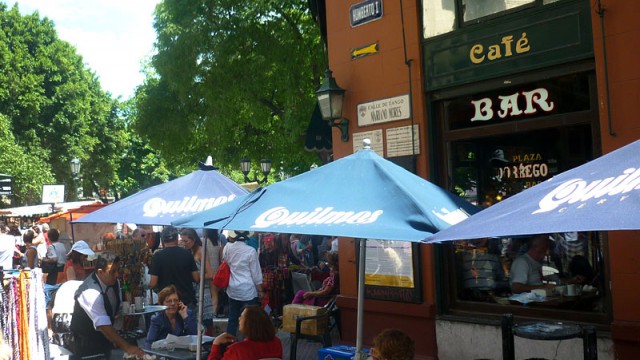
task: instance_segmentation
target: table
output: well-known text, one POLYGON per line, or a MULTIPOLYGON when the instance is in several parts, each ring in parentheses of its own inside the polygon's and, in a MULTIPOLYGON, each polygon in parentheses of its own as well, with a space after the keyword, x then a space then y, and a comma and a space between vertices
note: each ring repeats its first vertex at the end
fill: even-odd
MULTIPOLYGON (((149 354, 156 355, 157 360, 169 359, 182 360, 197 360, 197 352, 184 349, 176 349, 172 350, 164 349, 144 349, 145 352, 149 354)), ((208 355, 208 352, 201 352, 201 359, 207 359, 208 355)))
POLYGON ((501 326, 502 330, 503 360, 515 360, 514 335, 523 338, 537 340, 562 340, 580 337, 583 339, 584 360, 597 360, 597 341, 595 328, 591 326, 586 326, 582 327, 578 325, 559 322, 530 322, 519 324, 513 324, 513 314, 504 314, 502 320, 501 326))
POLYGON ((160 305, 146 305, 148 306, 144 306, 142 310, 138 310, 134 312, 131 312, 123 314, 123 315, 127 316, 142 315, 154 313, 158 312, 163 311, 168 308, 166 307, 168 306, 160 305))

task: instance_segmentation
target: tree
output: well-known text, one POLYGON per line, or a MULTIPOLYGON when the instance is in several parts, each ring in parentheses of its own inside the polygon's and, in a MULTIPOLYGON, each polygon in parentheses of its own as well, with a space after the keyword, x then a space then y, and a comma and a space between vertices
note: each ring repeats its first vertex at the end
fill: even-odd
MULTIPOLYGON (((40 19, 38 13, 22 16, 17 5, 8 10, 5 4, 0 4, 0 113, 5 115, 8 122, 8 130, 12 135, 13 142, 29 156, 36 158, 38 163, 46 163, 46 174, 56 177, 47 182, 67 184, 67 198, 72 198, 75 190, 73 175, 69 166, 71 159, 78 157, 82 162, 81 176, 85 193, 108 187, 115 181, 121 152, 124 147, 124 121, 120 118, 119 103, 103 91, 95 74, 85 67, 82 58, 70 44, 59 39, 53 23, 46 18, 40 19)), ((39 174, 23 182, 24 186, 39 183, 39 174)), ((15 198, 30 202, 36 200, 30 195, 15 198)), ((35 170, 25 172, 24 176, 32 176, 35 170)), ((33 189, 16 190, 30 194, 33 189)))
POLYGON ((308 11, 306 0, 271 0, 249 1, 221 0, 165 0, 156 8, 155 25, 157 36, 157 53, 150 64, 154 72, 149 72, 144 84, 138 88, 137 96, 138 104, 137 130, 152 146, 160 151, 170 166, 193 164, 210 153, 222 167, 237 167, 240 159, 247 155, 256 165, 260 158, 269 158, 273 160, 277 170, 292 174, 307 170, 314 159, 313 155, 304 151, 303 138, 315 101, 315 91, 319 84, 322 60, 319 32, 308 11))
POLYGON ((10 128, 9 118, 4 115, 0 114, 0 150, 0 173, 11 175, 13 176, 13 197, 12 202, 15 204, 40 202, 42 193, 42 185, 54 183, 54 180, 50 166, 36 155, 27 153, 28 151, 16 144, 10 128))

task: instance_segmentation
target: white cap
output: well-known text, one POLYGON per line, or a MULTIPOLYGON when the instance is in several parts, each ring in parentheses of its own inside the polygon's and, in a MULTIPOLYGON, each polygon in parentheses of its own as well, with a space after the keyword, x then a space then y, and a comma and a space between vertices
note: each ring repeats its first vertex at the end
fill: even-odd
POLYGON ((88 256, 92 256, 96 254, 91 250, 91 249, 88 244, 84 241, 81 240, 74 243, 71 249, 67 255, 68 257, 74 251, 76 251, 80 253, 88 256))

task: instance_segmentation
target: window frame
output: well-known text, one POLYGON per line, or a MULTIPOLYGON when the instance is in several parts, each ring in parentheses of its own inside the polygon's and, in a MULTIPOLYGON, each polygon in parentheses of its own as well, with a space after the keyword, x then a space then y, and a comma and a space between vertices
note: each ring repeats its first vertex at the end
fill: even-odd
MULTIPOLYGON (((436 157, 437 161, 432 166, 435 177, 443 187, 450 188, 450 157, 454 155, 450 145, 454 142, 509 134, 519 132, 528 132, 558 126, 569 126, 573 124, 588 123, 591 127, 591 138, 594 158, 602 152, 599 140, 599 117, 598 113, 596 81, 593 62, 589 61, 581 64, 574 63, 546 70, 527 73, 509 78, 512 84, 525 84, 540 78, 561 76, 575 73, 586 72, 589 79, 589 94, 591 106, 589 110, 543 117, 522 123, 500 124, 461 130, 449 130, 443 112, 443 100, 499 88, 504 79, 498 79, 434 92, 428 95, 432 115, 436 157)), ((506 305, 476 301, 460 300, 457 296, 457 274, 454 248, 453 244, 445 242, 435 245, 435 279, 438 292, 437 301, 438 317, 441 319, 477 323, 494 323, 497 316, 508 312, 521 317, 536 319, 548 319, 579 322, 592 324, 602 330, 606 330, 612 318, 612 295, 607 288, 603 301, 603 309, 600 313, 514 305, 506 305)), ((603 272, 605 287, 610 281, 610 259, 606 232, 600 232, 602 255, 604 259, 603 272)))

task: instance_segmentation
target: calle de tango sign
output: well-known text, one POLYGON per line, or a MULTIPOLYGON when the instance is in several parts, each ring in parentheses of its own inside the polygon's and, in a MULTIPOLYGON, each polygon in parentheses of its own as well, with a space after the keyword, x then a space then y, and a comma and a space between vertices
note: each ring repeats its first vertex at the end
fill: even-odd
POLYGON ((181 200, 167 200, 158 197, 152 198, 145 202, 143 206, 143 216, 148 217, 156 217, 169 216, 173 217, 189 213, 194 213, 206 210, 230 201, 236 198, 236 194, 230 194, 232 195, 209 198, 198 198, 197 196, 185 197, 181 200))
POLYGON ((408 119, 410 116, 410 111, 409 94, 359 104, 357 107, 358 123, 359 126, 364 126, 387 122, 408 119))
POLYGON ((568 180, 558 186, 541 199, 539 203, 539 209, 535 210, 532 214, 542 213, 551 211, 566 203, 567 204, 583 203, 591 199, 596 199, 608 196, 620 195, 620 201, 624 200, 630 195, 625 195, 632 191, 640 189, 640 169, 632 168, 628 168, 620 175, 616 177, 608 177, 604 179, 599 179, 588 182, 579 178, 568 180))

